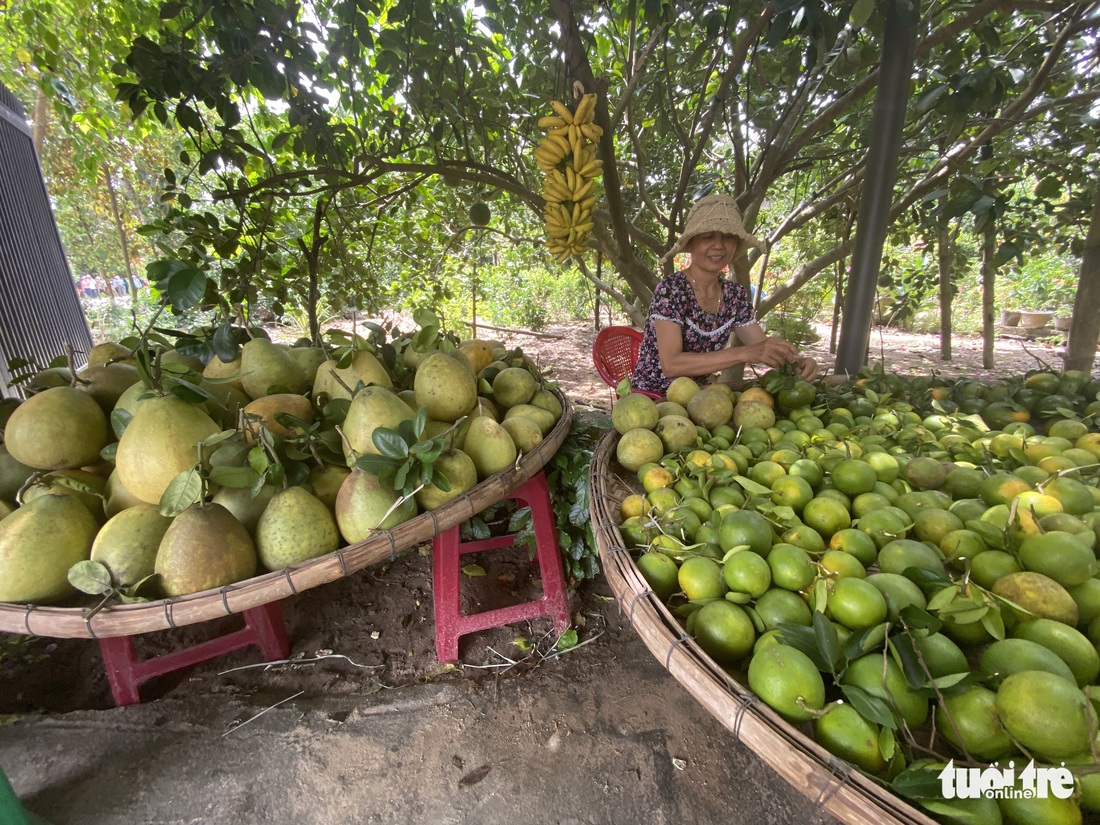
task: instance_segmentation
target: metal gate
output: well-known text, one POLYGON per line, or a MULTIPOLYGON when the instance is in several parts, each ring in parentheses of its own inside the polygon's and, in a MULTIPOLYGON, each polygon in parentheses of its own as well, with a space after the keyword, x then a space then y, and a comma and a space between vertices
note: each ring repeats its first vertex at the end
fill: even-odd
POLYGON ((85 354, 92 346, 91 336, 56 225, 23 107, 5 86, 0 83, 0 396, 19 395, 18 387, 11 387, 10 360, 20 358, 44 366, 64 352, 66 342, 85 354))

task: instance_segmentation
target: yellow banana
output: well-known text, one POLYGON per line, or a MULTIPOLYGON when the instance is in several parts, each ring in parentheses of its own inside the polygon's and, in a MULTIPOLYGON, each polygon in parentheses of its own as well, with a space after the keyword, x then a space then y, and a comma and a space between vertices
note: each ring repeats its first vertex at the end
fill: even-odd
POLYGON ((586 234, 590 232, 593 225, 593 221, 586 221, 586 222, 579 224, 574 228, 578 234, 586 234))
POLYGON ((556 147, 551 147, 540 144, 534 151, 534 158, 540 165, 547 164, 552 168, 562 160, 564 156, 556 147))
POLYGON ((552 200, 557 202, 561 202, 566 200, 570 200, 570 192, 565 188, 558 185, 554 182, 548 180, 544 181, 543 192, 547 200, 552 200))
POLYGON ((568 124, 561 116, 545 116, 538 119, 538 126, 542 128, 562 127, 568 124))
POLYGON ((572 113, 564 103, 554 100, 550 102, 554 110, 566 124, 572 124, 574 119, 572 113))
POLYGON ((577 175, 578 186, 571 191, 569 199, 578 202, 582 201, 594 187, 594 179, 586 179, 579 175, 577 175))
POLYGON ((566 187, 570 193, 577 187, 577 176, 573 169, 572 169, 567 166, 565 170, 565 177, 566 187))
POLYGON ((583 135, 588 139, 597 143, 603 134, 603 129, 598 125, 591 123, 585 123, 580 127, 583 135))
POLYGON ((602 174, 602 162, 598 159, 592 158, 576 172, 584 178, 594 179, 602 174))
POLYGON ((574 226, 580 222, 580 218, 581 208, 579 203, 574 203, 569 220, 569 225, 574 226))
POLYGON ((591 212, 595 205, 597 199, 595 194, 591 194, 579 201, 583 212, 591 212))
POLYGON ((558 150, 563 158, 567 154, 572 151, 572 145, 564 134, 560 133, 548 133, 540 145, 544 144, 553 147, 557 152, 558 150))
POLYGON ((584 95, 578 104, 574 113, 574 122, 578 124, 583 124, 591 121, 593 115, 597 97, 594 93, 590 93, 584 95))

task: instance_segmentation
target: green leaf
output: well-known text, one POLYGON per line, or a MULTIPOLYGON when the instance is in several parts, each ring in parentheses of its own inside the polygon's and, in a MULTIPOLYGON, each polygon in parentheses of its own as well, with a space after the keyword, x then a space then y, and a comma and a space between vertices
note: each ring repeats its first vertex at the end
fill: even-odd
POLYGON ((578 642, 578 635, 576 629, 569 629, 560 635, 555 644, 555 649, 559 651, 569 650, 576 647, 578 642))
POLYGON ((486 570, 478 564, 470 564, 462 567, 461 570, 463 574, 469 577, 482 577, 487 575, 486 570))
POLYGON ((110 423, 116 438, 121 438, 126 428, 132 420, 133 416, 131 412, 123 408, 115 408, 110 415, 110 423))
POLYGON ((755 495, 770 496, 771 492, 770 488, 764 486, 743 475, 735 475, 734 480, 742 487, 745 492, 755 495))
POLYGON ((202 493, 202 479, 197 469, 193 468, 176 475, 169 484, 159 502, 159 511, 161 515, 172 518, 183 512, 189 507, 200 500, 202 493))
POLYGON ((859 31, 866 23, 874 9, 875 4, 875 0, 856 0, 849 13, 849 21, 853 29, 859 31))
POLYGON ((220 486, 234 488, 251 488, 259 480, 263 479, 251 467, 215 466, 210 469, 210 480, 220 486))
POLYGON ((812 624, 815 636, 817 648, 821 655, 822 660, 829 664, 829 672, 835 673, 840 660, 840 646, 838 633, 832 622, 825 618, 823 613, 814 611, 812 624))
POLYGON ((79 591, 91 595, 104 595, 110 593, 114 588, 113 580, 109 569, 101 562, 89 560, 83 560, 72 565, 67 572, 67 578, 70 584, 79 591))
POLYGON ((889 706, 881 699, 853 685, 841 685, 840 690, 856 711, 865 719, 886 728, 893 729, 897 728, 897 722, 889 706))
POLYGON ((248 454, 248 464, 258 475, 263 475, 267 472, 271 465, 266 452, 262 446, 256 446, 251 448, 248 454))
POLYGON ((924 799, 942 799, 942 784, 938 777, 941 769, 917 767, 907 769, 898 774, 889 785, 899 795, 907 798, 924 799))
POLYGON ((372 433, 372 442, 383 456, 396 459, 403 459, 409 456, 409 446, 403 438, 396 432, 390 429, 382 427, 376 427, 372 433))

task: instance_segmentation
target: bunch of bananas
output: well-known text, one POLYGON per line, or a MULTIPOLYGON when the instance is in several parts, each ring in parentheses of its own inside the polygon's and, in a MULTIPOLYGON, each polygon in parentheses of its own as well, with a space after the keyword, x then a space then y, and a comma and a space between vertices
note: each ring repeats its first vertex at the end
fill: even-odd
POLYGON ((582 96, 574 112, 560 101, 551 101, 556 114, 540 118, 537 124, 548 132, 534 152, 535 161, 544 173, 542 192, 545 201, 544 218, 548 235, 547 246, 560 264, 571 256, 583 254, 592 225, 591 214, 596 202, 595 179, 602 174, 602 163, 596 156, 594 145, 603 133, 602 128, 592 122, 597 97, 594 93, 582 96))

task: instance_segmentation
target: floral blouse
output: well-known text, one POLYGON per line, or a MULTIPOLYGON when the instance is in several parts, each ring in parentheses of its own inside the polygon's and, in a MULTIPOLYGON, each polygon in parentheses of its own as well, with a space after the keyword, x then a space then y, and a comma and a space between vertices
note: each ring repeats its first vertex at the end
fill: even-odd
MULTIPOLYGON (((681 271, 673 274, 662 280, 655 291, 646 324, 637 362, 631 378, 632 386, 636 389, 664 393, 672 380, 664 375, 660 367, 654 320, 666 320, 680 325, 684 351, 697 353, 718 351, 724 348, 733 329, 754 323, 756 318, 748 290, 730 278, 720 278, 722 298, 717 311, 709 314, 701 308, 685 272, 681 271)), ((704 384, 708 376, 700 376, 695 379, 704 384)))

